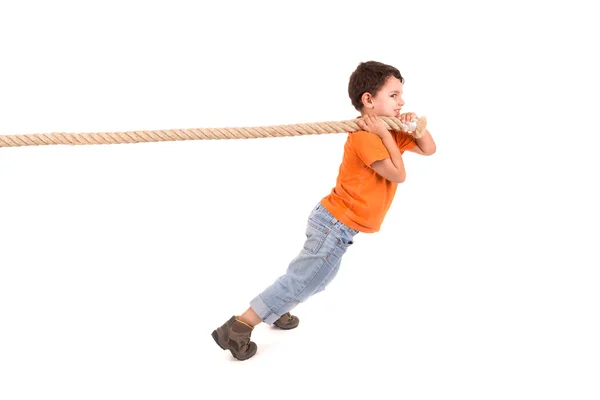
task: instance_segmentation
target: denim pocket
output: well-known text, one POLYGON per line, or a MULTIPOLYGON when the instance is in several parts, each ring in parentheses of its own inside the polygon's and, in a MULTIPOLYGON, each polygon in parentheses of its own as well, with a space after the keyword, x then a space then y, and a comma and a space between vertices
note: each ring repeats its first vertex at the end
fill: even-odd
POLYGON ((341 236, 337 238, 337 243, 339 246, 346 247, 346 248, 350 246, 354 243, 353 240, 353 238, 346 237, 345 235, 341 235, 341 236))
POLYGON ((310 254, 313 255, 317 254, 321 248, 326 238, 329 233, 329 228, 326 227, 316 222, 309 220, 307 224, 306 233, 307 238, 304 244, 304 250, 310 254))
POLYGON ((353 230, 350 228, 345 227, 345 229, 341 229, 340 234, 336 236, 336 242, 337 246, 343 249, 344 251, 348 249, 354 242, 354 237, 353 230))
POLYGON ((354 243, 353 239, 354 237, 346 232, 342 231, 341 233, 336 235, 334 239, 335 239, 335 246, 333 246, 330 257, 327 259, 331 263, 336 263, 340 261, 342 257, 353 243, 354 243))

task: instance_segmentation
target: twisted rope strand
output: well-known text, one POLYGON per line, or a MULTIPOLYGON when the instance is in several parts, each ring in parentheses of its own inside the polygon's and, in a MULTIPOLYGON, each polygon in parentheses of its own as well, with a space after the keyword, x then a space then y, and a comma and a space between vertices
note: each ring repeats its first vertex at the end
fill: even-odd
MULTIPOLYGON (((254 138, 267 138, 349 132, 361 130, 356 120, 325 122, 259 127, 225 128, 208 128, 138 131, 89 133, 59 133, 15 135, 0 135, 0 147, 36 146, 41 145, 77 145, 100 144, 127 144, 145 142, 176 141, 189 140, 247 139, 254 138)), ((406 127, 398 118, 384 117, 379 117, 388 129, 401 131, 406 127)), ((420 117, 416 125, 416 130, 411 133, 415 138, 420 138, 426 128, 427 122, 426 117, 420 117)))

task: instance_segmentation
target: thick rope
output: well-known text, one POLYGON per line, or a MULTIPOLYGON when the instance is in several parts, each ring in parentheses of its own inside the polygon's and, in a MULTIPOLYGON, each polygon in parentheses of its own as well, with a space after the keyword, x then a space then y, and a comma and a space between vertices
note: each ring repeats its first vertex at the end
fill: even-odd
MULTIPOLYGON (((102 144, 120 144, 148 142, 195 140, 267 138, 349 132, 361 131, 356 119, 336 122, 326 122, 260 127, 232 128, 207 128, 141 131, 90 133, 80 133, 76 134, 68 133, 33 134, 17 135, 0 135, 0 147, 10 147, 48 145, 79 145, 102 144)), ((395 130, 409 132, 416 138, 420 138, 426 128, 427 122, 425 117, 421 117, 411 125, 405 125, 397 118, 379 117, 389 130, 395 130)))

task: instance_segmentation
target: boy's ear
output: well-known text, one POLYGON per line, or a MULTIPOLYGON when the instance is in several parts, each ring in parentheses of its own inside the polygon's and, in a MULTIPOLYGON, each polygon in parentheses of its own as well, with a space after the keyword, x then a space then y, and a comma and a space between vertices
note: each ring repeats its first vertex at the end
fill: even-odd
POLYGON ((361 101, 363 105, 363 107, 370 108, 374 108, 372 96, 369 92, 365 92, 361 97, 361 101))

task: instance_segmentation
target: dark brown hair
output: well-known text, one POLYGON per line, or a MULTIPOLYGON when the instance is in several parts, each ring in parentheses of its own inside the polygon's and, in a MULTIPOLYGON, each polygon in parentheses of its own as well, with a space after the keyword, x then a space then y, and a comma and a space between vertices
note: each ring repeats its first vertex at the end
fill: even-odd
POLYGON ((361 62, 350 77, 348 88, 348 93, 354 107, 360 112, 363 106, 361 98, 363 94, 367 92, 374 96, 385 83, 387 79, 392 75, 404 83, 404 79, 401 75, 399 70, 395 67, 374 61, 361 62))

